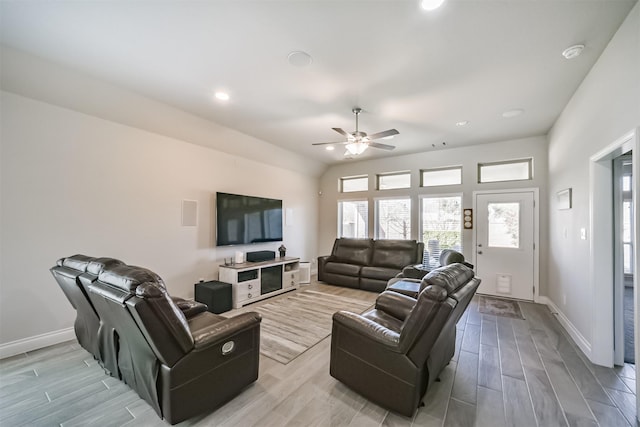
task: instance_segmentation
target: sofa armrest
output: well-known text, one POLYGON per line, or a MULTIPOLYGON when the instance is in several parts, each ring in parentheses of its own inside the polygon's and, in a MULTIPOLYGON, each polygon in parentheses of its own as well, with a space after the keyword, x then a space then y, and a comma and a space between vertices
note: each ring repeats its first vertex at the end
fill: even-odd
POLYGON ((395 352, 399 352, 399 341, 400 335, 393 331, 371 320, 354 313, 343 311, 335 312, 333 316, 334 328, 337 325, 344 327, 369 338, 374 341, 384 346, 390 350, 395 352))
POLYGON ((380 310, 402 321, 404 321, 416 304, 417 300, 401 293, 390 291, 389 290, 383 292, 377 297, 375 307, 380 310))
POLYGON ((185 316, 188 319, 196 315, 207 311, 208 307, 207 305, 193 300, 189 300, 178 297, 170 297, 176 305, 182 312, 185 316))
POLYGON ((223 320, 219 322, 209 324, 196 330, 191 330, 194 341, 194 349, 200 350, 214 344, 218 343, 219 341, 227 339, 240 332, 253 327, 259 327, 261 320, 260 314, 256 312, 247 312, 234 317, 223 320))
POLYGON ((318 257, 318 280, 320 281, 324 281, 324 271, 326 263, 332 260, 334 256, 328 255, 326 256, 322 256, 318 257))

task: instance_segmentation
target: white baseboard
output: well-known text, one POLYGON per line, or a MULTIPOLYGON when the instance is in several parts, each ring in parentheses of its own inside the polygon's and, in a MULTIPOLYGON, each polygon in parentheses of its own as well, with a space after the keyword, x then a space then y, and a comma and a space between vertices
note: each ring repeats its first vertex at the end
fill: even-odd
POLYGON ((30 351, 42 348, 63 342, 75 339, 75 332, 73 327, 68 328, 43 334, 10 342, 4 344, 0 344, 0 359, 2 359, 30 351))
POLYGON ((572 323, 564 313, 556 306, 552 300, 545 296, 541 296, 537 299, 539 303, 547 305, 552 313, 556 316, 558 320, 563 327, 569 334, 573 340, 588 358, 591 360, 591 344, 572 323))

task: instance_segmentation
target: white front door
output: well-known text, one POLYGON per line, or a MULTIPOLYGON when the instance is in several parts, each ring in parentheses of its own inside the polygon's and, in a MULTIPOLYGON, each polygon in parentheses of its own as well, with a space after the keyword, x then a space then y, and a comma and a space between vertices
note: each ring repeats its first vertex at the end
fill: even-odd
POLYGON ((476 274, 481 280, 478 293, 533 301, 534 293, 534 191, 523 191, 521 192, 487 193, 476 194, 476 274))

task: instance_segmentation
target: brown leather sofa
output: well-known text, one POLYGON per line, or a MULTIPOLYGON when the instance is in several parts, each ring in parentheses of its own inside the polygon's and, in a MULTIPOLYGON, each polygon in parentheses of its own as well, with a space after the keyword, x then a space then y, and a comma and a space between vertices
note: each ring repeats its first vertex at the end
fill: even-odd
MULTIPOLYGON (((91 277, 92 270, 90 257, 83 257, 88 263, 85 273, 79 275, 87 284, 89 301, 98 319, 97 340, 99 360, 107 372, 125 382, 161 416, 172 425, 205 411, 211 411, 232 398, 258 378, 260 315, 254 312, 245 313, 229 319, 202 310, 202 304, 169 297, 161 278, 156 274, 144 268, 126 265, 120 262, 104 266, 95 278, 91 277)), ((74 261, 70 260, 65 263, 70 266, 74 261)), ((55 277, 59 269, 53 268, 55 277)))
POLYGON ((318 257, 318 280, 334 285, 344 286, 377 292, 382 292, 386 287, 388 280, 400 273, 404 267, 421 262, 423 254, 423 243, 412 240, 383 240, 340 238, 335 240, 332 250, 331 255, 318 257))
POLYGON ((480 284, 480 279, 476 278, 472 270, 462 264, 457 263, 433 270, 424 277, 422 289, 416 299, 396 292, 386 291, 379 295, 374 308, 362 314, 341 311, 334 314, 331 347, 330 374, 358 393, 377 404, 406 416, 412 416, 427 390, 454 355, 457 323, 480 284))

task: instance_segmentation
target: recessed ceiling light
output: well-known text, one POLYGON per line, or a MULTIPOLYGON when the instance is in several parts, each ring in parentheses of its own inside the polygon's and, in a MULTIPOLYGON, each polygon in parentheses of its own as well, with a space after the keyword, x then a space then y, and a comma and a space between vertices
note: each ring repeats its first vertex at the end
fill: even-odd
POLYGON ((332 151, 336 148, 335 147, 330 145, 325 148, 328 151, 332 151))
POLYGON ((288 54, 288 60, 291 65, 298 67, 304 67, 310 65, 313 61, 311 56, 305 52, 301 51, 293 51, 288 54))
POLYGON ((509 110, 502 113, 502 117, 505 118, 511 118, 519 116, 523 114, 525 110, 521 109, 511 109, 513 110, 509 110))
POLYGON ((431 11, 441 7, 445 0, 421 0, 420 4, 422 9, 427 11, 431 11))
POLYGON ((219 91, 215 93, 215 97, 219 100, 223 101, 227 101, 231 98, 230 97, 228 93, 219 91))
POLYGON ((562 52, 562 56, 566 58, 567 59, 572 59, 580 55, 582 52, 585 46, 581 44, 576 44, 578 45, 574 45, 567 48, 562 52))
POLYGON ((467 120, 463 120, 465 121, 460 121, 455 124, 458 127, 463 127, 468 125, 469 123, 469 121, 467 120))

